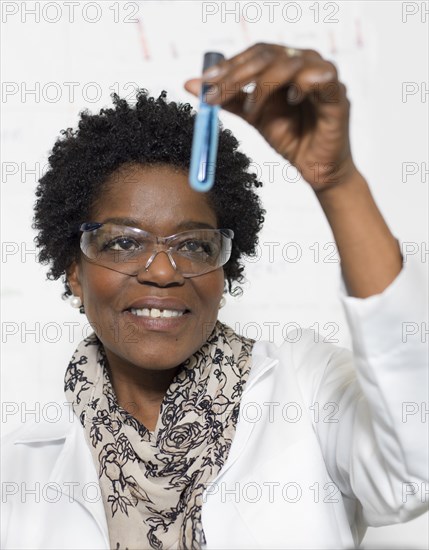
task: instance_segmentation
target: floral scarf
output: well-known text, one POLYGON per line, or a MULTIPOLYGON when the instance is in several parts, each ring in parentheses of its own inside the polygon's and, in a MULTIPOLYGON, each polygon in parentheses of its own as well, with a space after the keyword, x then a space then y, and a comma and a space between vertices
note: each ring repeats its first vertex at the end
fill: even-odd
POLYGON ((199 350, 182 364, 163 398, 155 431, 151 432, 118 404, 109 375, 103 346, 94 333, 83 340, 75 352, 65 374, 65 394, 81 422, 97 468, 107 521, 111 548, 123 550, 146 549, 199 549, 206 543, 201 521, 202 496, 208 482, 216 477, 226 461, 235 432, 242 392, 251 367, 251 356, 254 340, 237 335, 231 328, 217 321, 211 335, 199 350))

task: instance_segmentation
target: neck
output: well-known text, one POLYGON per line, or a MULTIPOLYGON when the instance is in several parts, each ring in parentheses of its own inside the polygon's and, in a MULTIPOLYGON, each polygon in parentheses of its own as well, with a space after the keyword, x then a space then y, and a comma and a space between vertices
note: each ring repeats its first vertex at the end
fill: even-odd
POLYGON ((106 354, 108 362, 108 367, 109 373, 116 396, 119 405, 145 426, 149 431, 154 431, 158 418, 162 401, 173 379, 181 367, 179 366, 170 369, 160 370, 148 369, 140 368, 125 362, 118 361, 117 357, 113 358, 107 349, 106 354))

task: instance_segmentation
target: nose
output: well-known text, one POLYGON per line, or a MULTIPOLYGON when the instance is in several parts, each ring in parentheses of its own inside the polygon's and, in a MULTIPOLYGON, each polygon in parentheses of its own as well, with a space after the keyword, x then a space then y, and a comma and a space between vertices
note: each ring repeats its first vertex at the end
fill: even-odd
POLYGON ((156 251, 146 264, 141 267, 137 274, 137 279, 140 283, 153 284, 160 286, 180 285, 184 283, 184 278, 181 274, 175 267, 174 262, 166 251, 156 251))

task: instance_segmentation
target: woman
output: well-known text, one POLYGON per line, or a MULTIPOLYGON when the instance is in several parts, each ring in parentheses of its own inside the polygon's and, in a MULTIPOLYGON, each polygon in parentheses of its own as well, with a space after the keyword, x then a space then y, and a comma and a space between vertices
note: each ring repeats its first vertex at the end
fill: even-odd
MULTIPOLYGON (((61 423, 31 426, 11 435, 5 443, 6 514, 3 547, 8 548, 347 548, 359 543, 367 526, 405 521, 423 512, 424 502, 418 490, 425 481, 427 461, 422 444, 424 423, 403 423, 402 401, 423 403, 424 353, 417 341, 401 342, 401 322, 421 316, 417 266, 403 265, 399 245, 387 227, 351 157, 348 132, 349 103, 334 66, 315 52, 259 43, 207 72, 203 78, 212 85, 208 101, 240 116, 253 125, 277 152, 297 167, 316 194, 332 228, 341 258, 342 273, 348 296, 342 297, 353 338, 354 357, 346 350, 315 342, 307 333, 293 344, 286 342, 280 347, 239 336, 216 319, 225 288, 232 293, 243 279, 242 256, 254 254, 264 213, 253 189, 261 184, 247 170, 250 160, 237 150, 238 143, 228 130, 221 129, 215 187, 207 195, 193 191, 187 181, 194 116, 189 106, 167 103, 164 92, 156 101, 141 90, 135 109, 115 96, 115 109, 103 109, 99 115, 82 114, 77 132, 67 130, 53 148, 49 170, 39 182, 35 218, 41 262, 50 263, 50 278, 65 277, 65 296, 87 316, 95 332, 79 345, 65 373, 65 393, 69 410, 61 423), (242 413, 255 403, 264 411, 256 423, 242 413), (23 498, 23 489, 39 484, 39 499, 23 498), (315 404, 333 413, 321 421, 312 414, 315 404), (241 88, 254 81, 255 91, 247 95, 241 88), (284 414, 292 404, 297 415, 284 414)), ((201 79, 186 82, 186 90, 198 95, 201 79)))

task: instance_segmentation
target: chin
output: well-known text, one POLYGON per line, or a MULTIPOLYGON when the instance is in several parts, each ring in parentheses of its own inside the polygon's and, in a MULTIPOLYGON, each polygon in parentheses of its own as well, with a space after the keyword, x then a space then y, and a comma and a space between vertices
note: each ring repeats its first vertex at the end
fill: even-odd
POLYGON ((182 353, 176 347, 162 346, 153 347, 149 345, 141 345, 141 353, 138 349, 134 350, 122 350, 113 351, 113 353, 135 367, 140 369, 160 371, 163 370, 169 370, 177 367, 192 355, 195 351, 193 347, 189 352, 183 351, 182 353))

